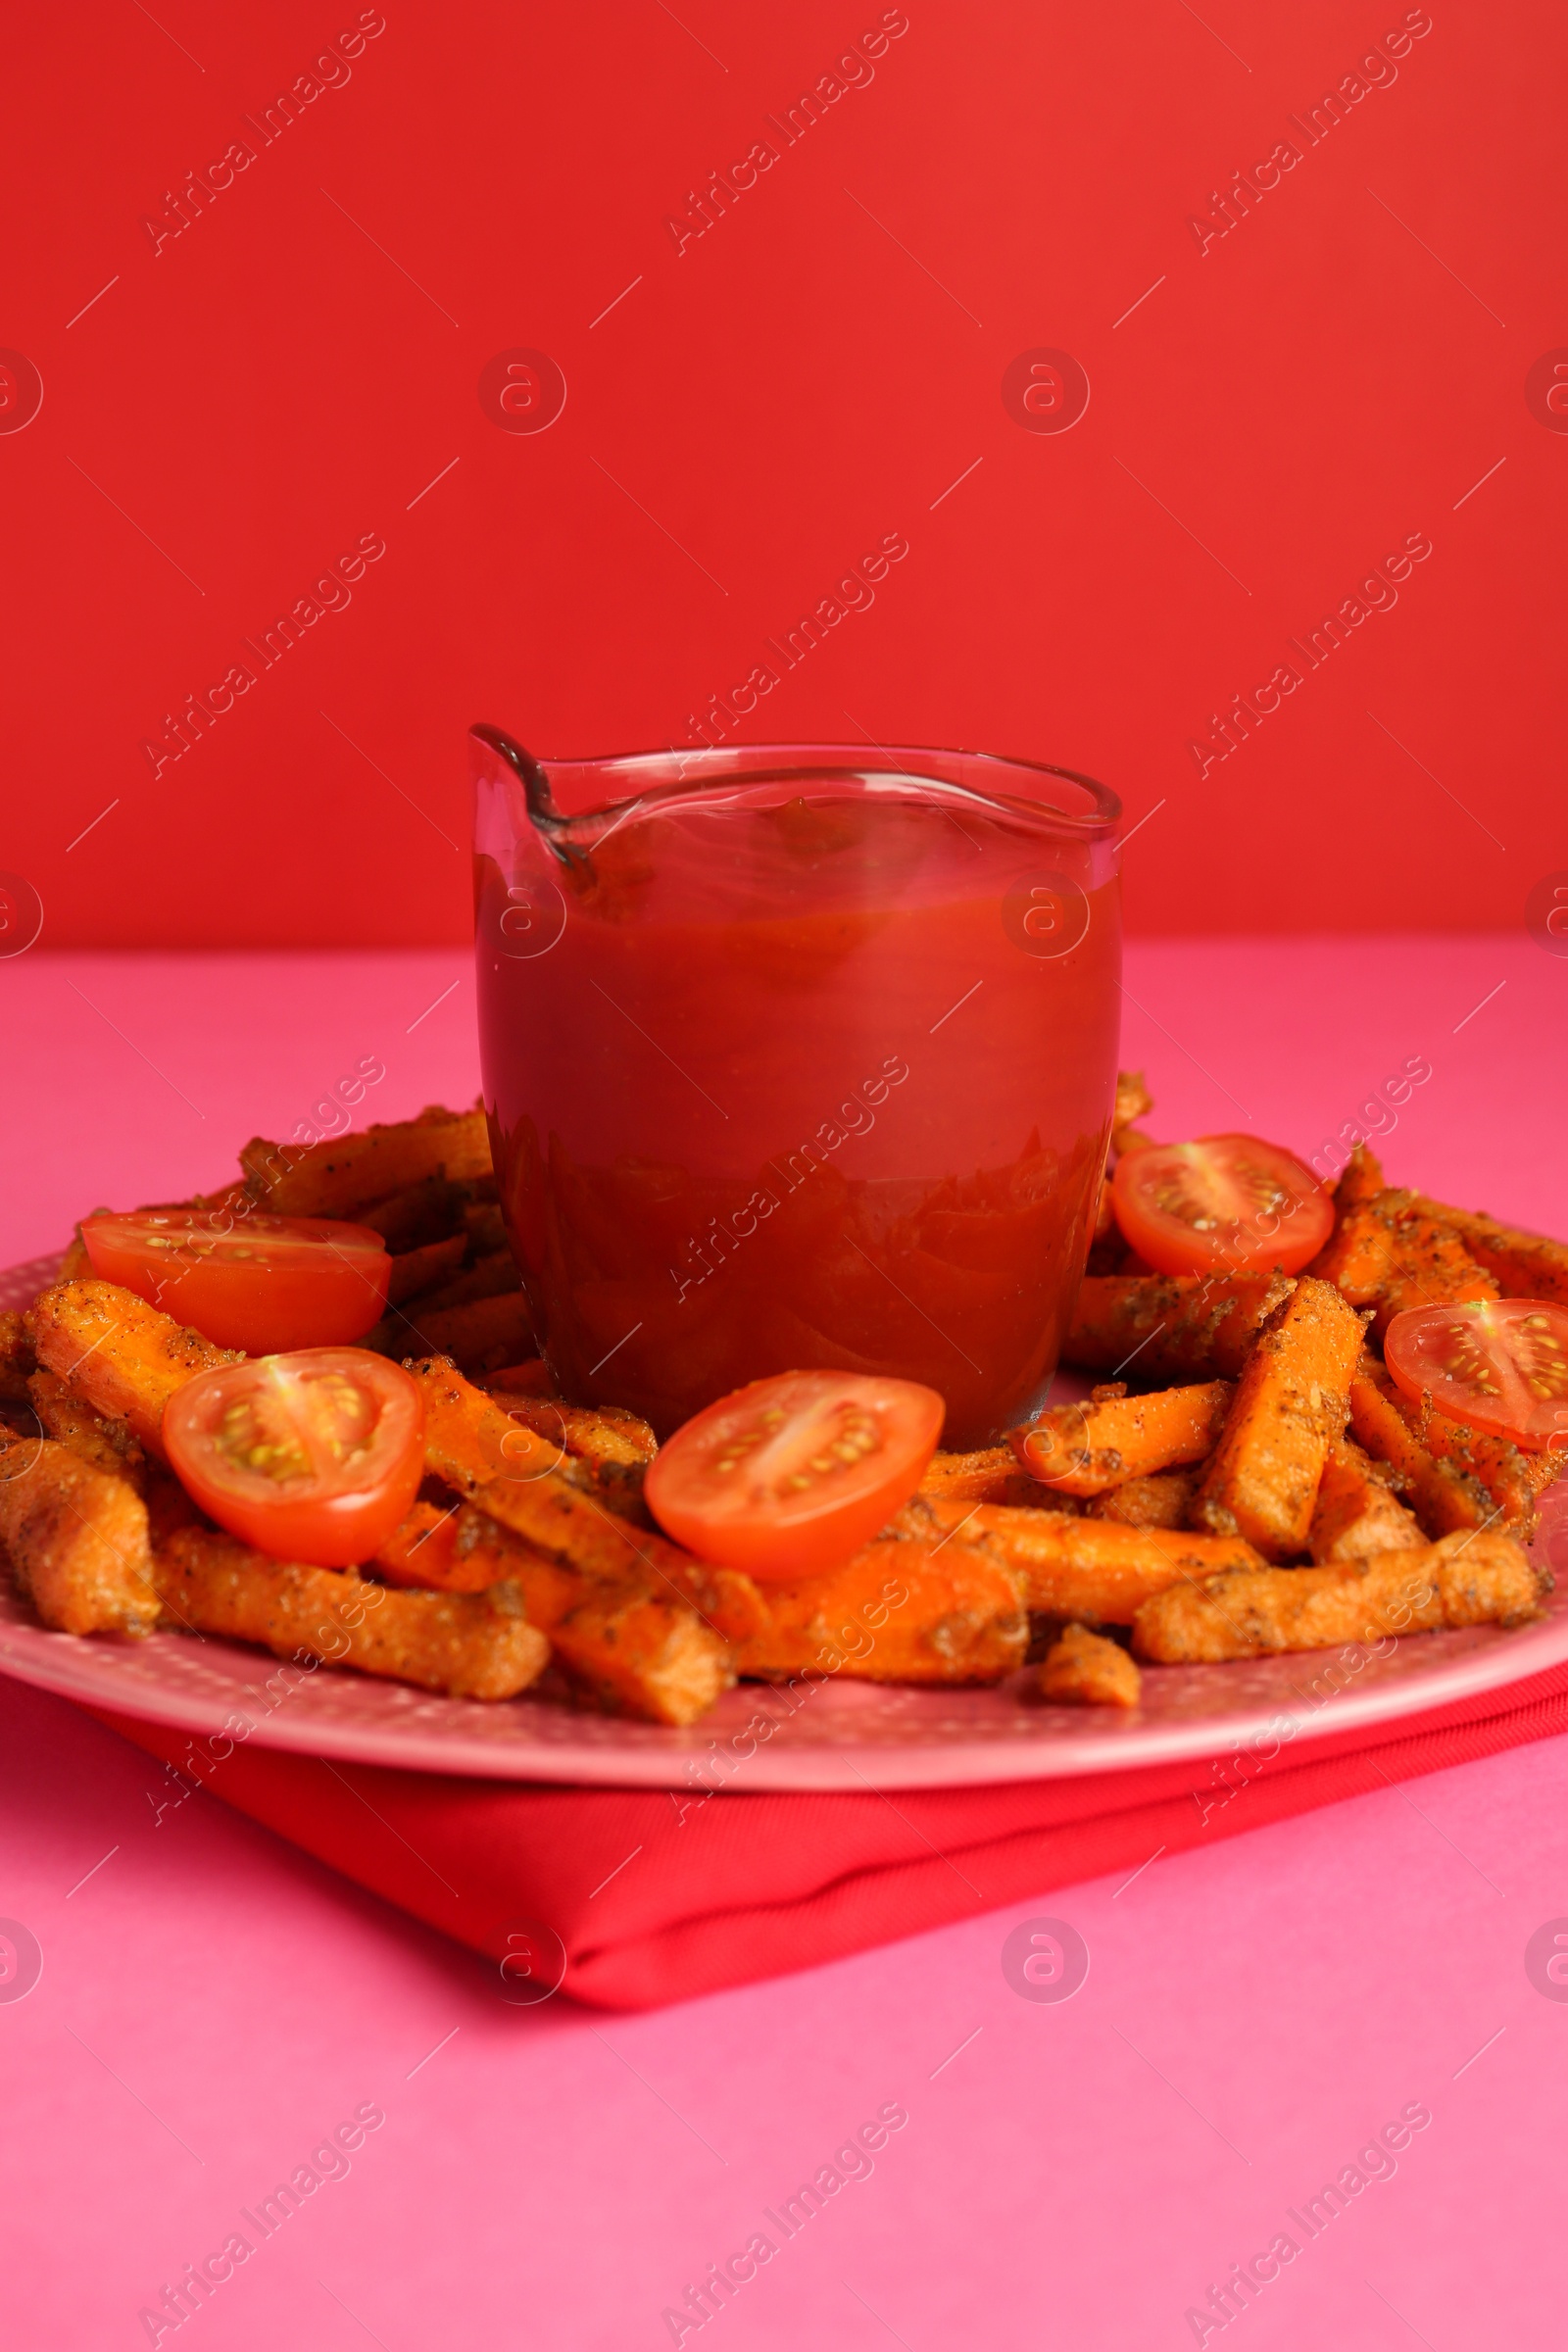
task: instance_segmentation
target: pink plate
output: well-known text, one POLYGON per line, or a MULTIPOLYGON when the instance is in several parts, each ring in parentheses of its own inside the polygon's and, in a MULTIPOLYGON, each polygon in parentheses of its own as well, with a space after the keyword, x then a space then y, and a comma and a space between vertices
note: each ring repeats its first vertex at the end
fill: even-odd
MULTIPOLYGON (((160 1633, 147 1640, 80 1639, 42 1630, 26 1605, 0 1588, 0 1671, 82 1703, 215 1737, 374 1764, 490 1778, 594 1785, 831 1790, 955 1786, 1100 1772, 1263 1749, 1412 1714, 1513 1683, 1568 1659, 1568 1591, 1551 1598, 1544 1619, 1516 1633, 1486 1627, 1401 1638, 1380 1655, 1363 1645, 1219 1666, 1146 1668, 1138 1712, 1052 1707, 1032 1698, 1027 1671, 992 1689, 936 1691, 829 1679, 798 1688, 794 1697, 758 1684, 731 1690, 701 1725, 682 1731, 603 1718, 529 1695, 497 1706, 445 1697, 325 1667, 306 1671, 228 1641, 160 1633)), ((23 1303, 55 1274, 55 1259, 0 1273, 0 1307, 23 1303)), ((1568 1566, 1568 1494, 1548 1506, 1536 1556, 1568 1566)))

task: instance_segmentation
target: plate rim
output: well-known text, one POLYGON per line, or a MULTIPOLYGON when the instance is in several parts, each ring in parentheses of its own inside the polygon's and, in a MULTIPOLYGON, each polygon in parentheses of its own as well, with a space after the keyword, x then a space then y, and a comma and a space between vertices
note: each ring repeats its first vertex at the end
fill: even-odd
MULTIPOLYGON (((722 1793, 879 1793, 884 1789, 951 1789, 1027 1781, 1075 1779, 1217 1758, 1292 1726, 1280 1747, 1398 1721, 1509 1687, 1568 1660, 1568 1594, 1544 1619, 1514 1631, 1491 1629, 1495 1637, 1429 1669, 1341 1690, 1299 1711, 1263 1701, 1231 1714, 1133 1720, 1089 1739, 1001 1737, 927 1742, 856 1744, 852 1739, 772 1749, 759 1741, 725 1776, 722 1793)), ((638 1744, 528 1740, 495 1744, 389 1722, 385 1727, 314 1718, 308 1713, 259 1721, 235 1744, 459 1779, 541 1786, 719 1792, 697 1776, 732 1728, 710 1720, 681 1730, 637 1724, 638 1744)), ((126 1653, 123 1642, 56 1633, 11 1611, 24 1606, 5 1594, 0 1603, 0 1674, 99 1713, 119 1714, 210 1739, 246 1707, 243 1689, 231 1698, 117 1680, 113 1660, 126 1653)), ((39 1257, 0 1269, 0 1298, 21 1274, 46 1282, 60 1260, 39 1257)), ((209 1636, 220 1650, 254 1660, 268 1654, 255 1646, 209 1636)), ((1363 1648, 1352 1642, 1294 1655, 1320 1662, 1363 1648)), ((353 1675, 354 1687, 375 1689, 376 1678, 353 1675)), ((149 1642, 179 1642, 177 1634, 156 1634, 149 1642)), ((324 1665, 316 1671, 336 1678, 347 1671, 324 1665)), ((954 1694, 914 1690, 915 1698, 954 1694)))

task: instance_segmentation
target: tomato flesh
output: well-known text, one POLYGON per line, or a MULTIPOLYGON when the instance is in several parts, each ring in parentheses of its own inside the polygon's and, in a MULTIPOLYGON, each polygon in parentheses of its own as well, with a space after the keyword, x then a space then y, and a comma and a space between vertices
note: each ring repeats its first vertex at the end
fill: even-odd
POLYGON ((1509 1299, 1415 1308, 1393 1317, 1384 1340, 1386 1365, 1398 1387, 1415 1400, 1429 1394, 1434 1408, 1449 1418, 1502 1437, 1529 1450, 1568 1450, 1568 1309, 1546 1301, 1509 1299))
POLYGON ((368 1227, 336 1220, 173 1208, 90 1216, 81 1224, 82 1239, 95 1273, 135 1293, 216 1344, 258 1354, 352 1343, 371 1329, 385 1310, 391 1262, 381 1236, 368 1227))
POLYGON ((1296 1273, 1316 1255, 1333 1231, 1333 1201, 1313 1172, 1285 1149, 1247 1134, 1211 1136, 1183 1144, 1148 1146, 1118 1159, 1112 1182, 1113 1210, 1124 1239, 1154 1271, 1175 1275, 1279 1269, 1296 1273))
POLYGON ((417 1385, 403 1368, 367 1350, 319 1348, 261 1357, 200 1376, 175 1392, 166 1407, 161 1431, 171 1464, 188 1493, 212 1518, 241 1540, 273 1556, 324 1567, 343 1567, 368 1561, 410 1510, 423 1474, 423 1400, 417 1385))
POLYGON ((912 1382, 826 1371, 798 1371, 753 1382, 689 1419, 661 1448, 646 1474, 644 1495, 663 1531, 700 1557, 774 1581, 810 1574, 838 1565, 870 1540, 915 1490, 936 1446, 946 1408, 939 1393, 912 1382))

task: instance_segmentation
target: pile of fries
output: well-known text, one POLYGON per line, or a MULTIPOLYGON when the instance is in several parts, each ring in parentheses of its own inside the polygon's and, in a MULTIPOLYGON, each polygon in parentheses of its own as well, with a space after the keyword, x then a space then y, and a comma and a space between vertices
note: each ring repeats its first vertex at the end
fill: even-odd
MULTIPOLYGON (((164 1406, 183 1382, 236 1358, 123 1289, 92 1277, 78 1235, 59 1279, 23 1313, 0 1315, 0 1537, 14 1581, 47 1626, 72 1634, 143 1635, 157 1628, 224 1637, 473 1699, 499 1701, 528 1690, 662 1725, 691 1724, 737 1679, 838 1675, 927 1685, 993 1684, 1035 1659, 1047 1701, 1136 1706, 1142 1661, 1162 1664, 1224 1660, 1538 1615, 1544 1583, 1524 1553, 1539 1494, 1559 1463, 1412 1405, 1387 1377, 1377 1349, 1389 1318, 1410 1304, 1511 1296, 1568 1300, 1568 1248, 1390 1187, 1363 1147, 1338 1183, 1332 1240, 1302 1276, 1164 1277, 1128 1269, 1126 1249, 1103 1218, 1064 1354, 1104 1378, 1086 1402, 1049 1409, 1003 1446, 934 1457, 918 1492, 875 1540, 839 1568, 782 1585, 698 1561, 657 1531, 642 1498, 654 1433, 630 1412, 581 1407, 552 1394, 499 1213, 483 1113, 437 1110, 303 1151, 253 1141, 235 1186, 180 1207, 352 1219, 380 1231, 393 1257, 389 1312, 365 1344, 404 1360, 424 1395, 426 1484, 375 1560, 343 1572, 278 1561, 215 1529, 168 1469, 160 1435, 164 1406)), ((1113 1149, 1136 1150, 1151 1103, 1139 1078, 1120 1082, 1113 1149)))

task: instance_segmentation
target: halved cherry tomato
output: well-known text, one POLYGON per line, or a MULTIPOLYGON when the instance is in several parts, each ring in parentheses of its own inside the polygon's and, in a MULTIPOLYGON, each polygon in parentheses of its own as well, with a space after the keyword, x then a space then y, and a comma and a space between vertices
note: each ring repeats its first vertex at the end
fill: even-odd
POLYGON ((1529 1450, 1568 1450, 1568 1308, 1545 1301, 1508 1299, 1409 1309, 1393 1318, 1384 1339, 1385 1361, 1397 1386, 1413 1399, 1429 1393, 1435 1409, 1452 1419, 1504 1438, 1529 1450))
POLYGON ((1150 1146, 1118 1159, 1113 1180, 1113 1208, 1124 1239, 1158 1273, 1177 1274, 1280 1269, 1293 1273, 1307 1264, 1325 1244, 1333 1228, 1332 1199, 1310 1169, 1284 1149, 1248 1134, 1205 1137, 1191 1143, 1150 1146))
POLYGON ((333 1220, 173 1208, 89 1216, 82 1224, 82 1238, 95 1273, 133 1292, 215 1343, 255 1354, 347 1343, 363 1338, 384 1313, 391 1263, 382 1236, 366 1226, 333 1220))
POLYGON ((161 1431, 170 1461, 188 1493, 222 1528, 272 1556, 327 1567, 343 1567, 369 1559, 410 1509, 423 1474, 423 1402, 418 1387, 403 1368, 366 1349, 318 1348, 258 1358, 200 1376, 175 1392, 166 1407, 161 1431))
POLYGON ((935 1448, 947 1408, 939 1393, 911 1382, 821 1370, 785 1373, 751 1383, 694 1416, 662 1446, 647 1472, 644 1491, 649 1507, 664 1531, 701 1558, 745 1570, 760 1579, 784 1579, 822 1571, 850 1557, 914 1493, 935 1448))

